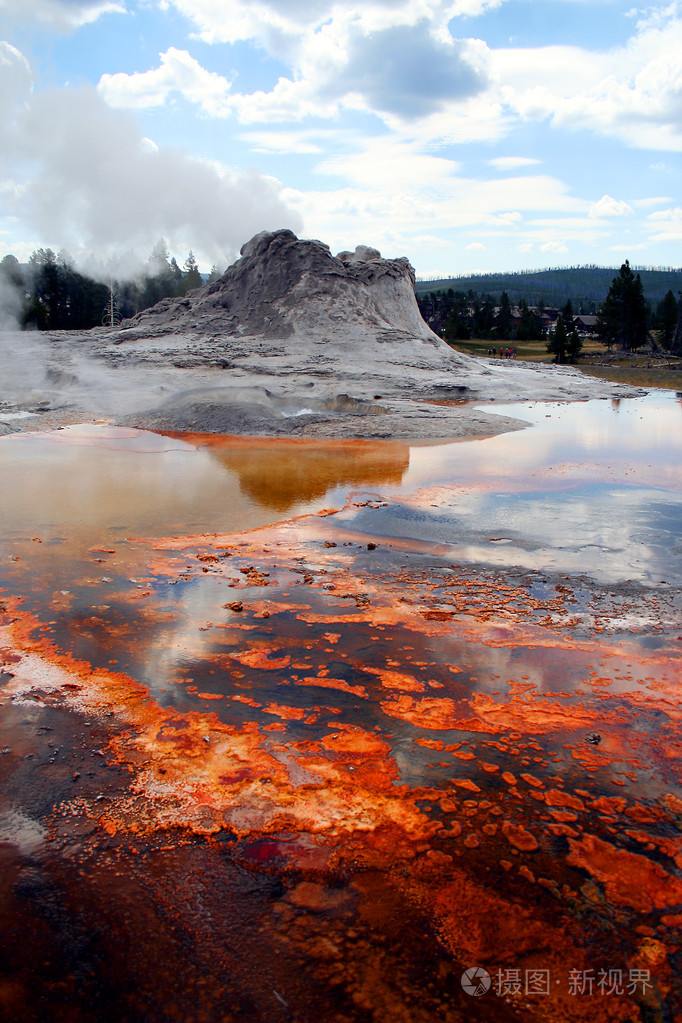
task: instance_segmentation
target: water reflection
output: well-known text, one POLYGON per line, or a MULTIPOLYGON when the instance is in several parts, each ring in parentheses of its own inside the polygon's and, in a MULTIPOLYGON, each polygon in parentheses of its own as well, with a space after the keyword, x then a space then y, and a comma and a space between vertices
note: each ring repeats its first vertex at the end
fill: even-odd
POLYGON ((60 431, 10 436, 0 441, 0 463, 3 484, 0 496, 0 517, 4 536, 39 533, 42 539, 63 535, 96 536, 104 529, 131 535, 200 532, 234 532, 269 524, 283 515, 296 515, 321 509, 324 497, 344 487, 399 484, 409 464, 409 449, 406 444, 364 441, 310 442, 232 438, 183 438, 114 427, 89 425, 70 427, 60 431))
POLYGON ((455 443, 411 450, 410 467, 399 487, 384 490, 390 506, 376 510, 350 509, 339 518, 349 529, 371 531, 386 537, 428 542, 449 548, 455 560, 586 574, 608 581, 682 582, 682 484, 682 432, 679 427, 679 406, 671 392, 634 400, 496 405, 493 411, 529 421, 531 429, 503 435, 475 444, 455 443))
POLYGON ((483 406, 488 413, 505 415, 528 422, 534 429, 499 435, 476 445, 473 459, 471 444, 450 444, 423 449, 412 448, 410 470, 403 480, 405 490, 440 481, 454 481, 474 485, 492 480, 498 488, 535 489, 540 477, 544 486, 561 485, 565 480, 594 479, 613 479, 642 484, 679 490, 680 467, 682 463, 682 438, 681 407, 672 392, 660 392, 637 399, 618 400, 617 405, 605 400, 568 403, 515 403, 483 406))
MULTIPOLYGON (((65 536, 85 546, 116 542, 125 536, 239 532, 331 506, 343 507, 351 492, 366 489, 387 497, 388 508, 352 508, 336 519, 339 526, 412 542, 428 542, 451 548, 458 559, 549 570, 594 573, 607 580, 680 581, 682 435, 679 429, 679 404, 671 392, 634 400, 496 405, 489 410, 528 420, 532 428, 483 440, 432 445, 360 440, 318 441, 154 434, 143 431, 92 425, 4 438, 0 442, 0 515, 3 537, 36 536, 44 541, 65 536)), ((60 557, 43 549, 43 564, 60 557)))
POLYGON ((238 476, 241 491, 262 507, 281 513, 287 512, 302 502, 313 502, 339 487, 379 486, 385 484, 400 484, 409 464, 409 446, 404 443, 379 443, 368 441, 290 441, 219 437, 203 439, 202 445, 219 464, 238 476))

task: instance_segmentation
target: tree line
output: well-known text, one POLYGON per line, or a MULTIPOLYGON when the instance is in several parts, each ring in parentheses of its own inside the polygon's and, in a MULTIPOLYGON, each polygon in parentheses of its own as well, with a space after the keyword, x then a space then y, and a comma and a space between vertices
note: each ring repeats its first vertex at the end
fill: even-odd
MULTIPOLYGON (((126 319, 168 297, 180 297, 205 283, 191 250, 182 267, 170 255, 163 238, 154 247, 142 275, 133 280, 111 280, 107 285, 76 270, 68 255, 41 248, 34 252, 25 267, 11 254, 0 260, 0 327, 11 325, 26 329, 53 330, 73 329, 82 330, 126 319)), ((533 306, 523 297, 513 309, 506 289, 496 302, 493 293, 450 289, 416 293, 419 307, 425 321, 450 343, 475 339, 509 342, 530 342, 544 340, 558 362, 576 360, 583 344, 575 327, 574 305, 569 295, 561 309, 546 307, 542 298, 533 306)), ((645 299, 640 272, 635 274, 626 259, 596 310, 597 320, 593 331, 608 348, 615 347, 634 352, 648 340, 670 352, 682 346, 682 291, 678 301, 671 288, 655 306, 645 299)), ((222 274, 214 264, 207 280, 211 283, 222 274)))
MULTIPOLYGON (((416 293, 445 291, 449 288, 465 292, 471 289, 477 293, 486 292, 498 305, 502 291, 506 291, 512 304, 516 304, 524 297, 530 306, 537 305, 541 298, 547 306, 559 308, 570 298, 574 308, 585 314, 595 314, 610 286, 615 272, 613 268, 583 265, 531 271, 527 270, 510 273, 489 273, 430 281, 417 280, 416 293)), ((645 296, 654 309, 670 289, 675 296, 682 288, 682 269, 632 267, 640 274, 645 296)))
POLYGON ((545 308, 542 302, 532 309, 523 298, 519 304, 517 316, 512 308, 507 292, 503 290, 498 306, 492 296, 484 293, 478 294, 471 289, 466 292, 450 289, 415 295, 423 318, 435 332, 451 342, 474 339, 531 341, 543 338, 543 319, 545 308))
MULTIPOLYGON (((532 307, 524 297, 513 309, 507 292, 503 291, 497 305, 490 293, 450 289, 417 293, 417 301, 423 317, 433 330, 450 342, 478 339, 498 341, 527 342, 547 340, 547 347, 559 362, 574 361, 581 352, 582 341, 576 328, 579 314, 586 314, 581 307, 576 315, 570 296, 560 309, 546 307, 542 298, 532 307)), ((648 342, 669 352, 680 342, 679 322, 682 315, 682 292, 678 301, 670 288, 655 308, 645 298, 640 274, 634 272, 626 259, 601 303, 596 307, 596 320, 591 331, 610 349, 615 346, 626 351, 635 351, 648 342)))
MULTIPOLYGON (((6 255, 0 262, 0 326, 14 325, 21 329, 56 330, 83 330, 102 325, 111 325, 126 319, 168 297, 180 297, 205 283, 191 250, 182 267, 169 254, 164 240, 156 244, 142 273, 137 279, 98 281, 78 271, 67 254, 42 248, 33 252, 27 266, 22 266, 13 255, 6 255)), ((216 280, 223 272, 214 264, 208 280, 216 280)))

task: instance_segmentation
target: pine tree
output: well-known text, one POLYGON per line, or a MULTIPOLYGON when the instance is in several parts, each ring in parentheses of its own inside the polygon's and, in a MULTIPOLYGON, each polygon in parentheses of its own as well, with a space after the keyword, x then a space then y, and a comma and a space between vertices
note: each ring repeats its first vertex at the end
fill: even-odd
POLYGON ((167 244, 165 238, 160 238, 155 244, 150 255, 148 262, 151 275, 160 275, 168 272, 169 260, 169 254, 167 244))
POLYGON ((499 340, 507 340, 511 339, 513 330, 513 320, 510 303, 507 292, 503 290, 500 300, 500 305, 497 314, 495 324, 496 335, 499 340))
POLYGON ((186 293, 190 290, 203 286, 203 279, 199 271, 197 262, 191 249, 184 264, 183 281, 184 292, 186 293))
POLYGON ((174 279, 167 246, 165 239, 161 238, 156 242, 148 261, 148 271, 145 276, 143 286, 141 290, 140 299, 141 308, 148 308, 154 305, 163 298, 171 296, 175 294, 176 283, 174 279))
POLYGON ((620 269, 619 276, 613 279, 610 289, 598 313, 597 330, 601 340, 609 348, 615 344, 627 351, 635 350, 646 340, 647 332, 648 306, 644 297, 640 274, 634 275, 627 259, 620 269))
POLYGON ((574 327, 572 331, 568 337, 566 347, 566 357, 569 362, 575 362, 582 351, 583 343, 577 331, 574 327))
POLYGON ((63 283, 54 250, 41 248, 33 252, 30 258, 28 267, 30 295, 24 321, 40 330, 51 329, 61 329, 67 325, 63 322, 64 294, 63 283))
POLYGON ((14 255, 8 253, 0 262, 0 276, 6 283, 18 288, 25 288, 25 283, 24 276, 20 264, 14 255))
POLYGON ((174 255, 170 260, 169 266, 173 289, 172 294, 180 296, 185 294, 186 289, 184 286, 183 273, 174 255))
POLYGON ((495 316, 494 307, 492 300, 488 295, 483 302, 476 318, 476 326, 477 336, 488 339, 493 337, 495 316))
POLYGON ((101 324, 103 311, 108 300, 109 290, 104 284, 93 280, 75 270, 69 256, 62 252, 56 257, 51 249, 40 249, 33 253, 29 261, 28 303, 24 315, 24 325, 31 325, 41 329, 88 329, 101 324))
POLYGON ((518 341, 533 341, 538 340, 542 337, 542 332, 540 324, 536 316, 530 309, 526 300, 522 298, 519 304, 520 316, 516 337, 518 341))
POLYGON ((551 335, 547 343, 547 351, 554 354, 556 363, 563 363, 566 359, 568 340, 563 315, 559 315, 556 322, 554 331, 551 335))
POLYGON ((669 290, 659 305, 657 310, 658 318, 662 334, 661 343, 666 350, 670 350, 675 332, 678 318, 678 304, 672 291, 673 290, 669 290))

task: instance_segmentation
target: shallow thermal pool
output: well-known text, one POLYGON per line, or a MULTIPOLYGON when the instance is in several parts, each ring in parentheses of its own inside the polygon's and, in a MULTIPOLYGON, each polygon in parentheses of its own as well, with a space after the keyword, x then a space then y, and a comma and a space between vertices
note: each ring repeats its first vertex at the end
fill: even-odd
POLYGON ((30 433, 4 438, 0 447, 2 539, 43 531, 43 540, 244 531, 329 507, 340 508, 359 493, 390 498, 390 508, 380 515, 350 511, 340 519, 362 529, 371 523, 382 535, 449 544, 460 558, 605 573, 608 577, 652 580, 667 574, 671 585, 680 583, 682 403, 669 391, 639 399, 490 406, 488 410, 527 420, 531 428, 482 440, 436 444, 409 444, 405 442, 268 440, 206 436, 171 437, 111 426, 73 426, 49 433, 30 433))
POLYGON ((523 430, 481 440, 435 444, 165 436, 99 424, 0 439, 0 733, 0 1000, 13 1019, 216 1020, 460 1021, 477 1006, 489 1021, 671 1019, 680 1006, 682 895, 682 747, 679 657, 682 507, 682 405, 672 392, 627 401, 489 406, 532 424, 523 430))

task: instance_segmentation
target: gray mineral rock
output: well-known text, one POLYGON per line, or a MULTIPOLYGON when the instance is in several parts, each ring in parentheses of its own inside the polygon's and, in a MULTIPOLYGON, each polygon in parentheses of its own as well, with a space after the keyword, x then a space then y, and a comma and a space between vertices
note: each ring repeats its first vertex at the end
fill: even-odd
POLYGON ((417 339, 443 350, 450 350, 423 322, 414 295, 415 272, 406 258, 385 260, 376 249, 358 245, 354 253, 343 252, 334 257, 328 246, 317 240, 300 240, 289 230, 259 233, 242 247, 241 256, 220 279, 179 299, 166 299, 121 325, 124 330, 139 330, 151 327, 178 330, 218 331, 226 336, 258 336, 268 340, 307 336, 314 340, 363 340, 369 337, 384 342, 417 339))

